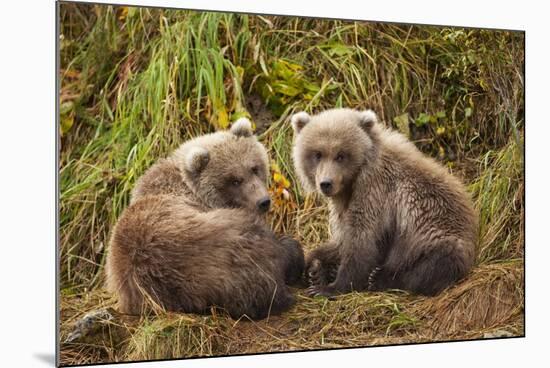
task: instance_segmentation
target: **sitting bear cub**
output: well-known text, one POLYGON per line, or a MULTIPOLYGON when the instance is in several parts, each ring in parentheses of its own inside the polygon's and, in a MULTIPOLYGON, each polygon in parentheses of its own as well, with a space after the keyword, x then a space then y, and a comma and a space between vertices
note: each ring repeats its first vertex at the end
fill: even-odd
POLYGON ((329 296, 352 291, 370 290, 377 291, 391 288, 402 289, 425 295, 434 295, 465 276, 473 265, 475 254, 477 219, 470 199, 460 182, 432 159, 425 156, 401 134, 385 128, 378 123, 376 114, 372 110, 331 109, 314 116, 301 112, 292 116, 291 121, 295 134, 293 157, 295 168, 305 190, 310 191, 317 190, 329 199, 331 238, 329 242, 313 250, 306 258, 306 274, 310 279, 308 294, 329 296))
POLYGON ((214 307, 224 308, 234 319, 246 315, 255 320, 287 310, 295 301, 286 284, 300 281, 303 272, 304 258, 301 246, 291 238, 275 236, 265 223, 264 217, 270 205, 266 184, 268 172, 268 157, 265 149, 252 134, 250 122, 244 118, 234 124, 228 132, 216 132, 187 141, 169 157, 158 161, 138 181, 133 191, 130 205, 120 217, 113 231, 106 266, 108 289, 118 296, 120 312, 131 314, 143 313, 145 305, 157 305, 171 311, 203 313, 214 307))

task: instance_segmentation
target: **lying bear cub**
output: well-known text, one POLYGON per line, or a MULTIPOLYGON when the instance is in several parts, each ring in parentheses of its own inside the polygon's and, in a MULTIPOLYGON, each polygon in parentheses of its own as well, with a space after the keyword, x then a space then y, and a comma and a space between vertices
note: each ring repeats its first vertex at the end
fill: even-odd
POLYGON ((129 314, 140 314, 148 303, 172 311, 199 313, 208 312, 211 307, 224 308, 234 319, 246 315, 254 320, 287 310, 295 301, 287 285, 301 280, 304 264, 304 256, 300 244, 291 238, 275 236, 265 223, 265 214, 271 205, 266 186, 268 171, 268 157, 265 149, 252 134, 251 123, 245 119, 240 119, 227 131, 205 135, 186 142, 168 158, 160 160, 139 179, 133 192, 130 205, 119 218, 111 238, 106 268, 108 289, 117 295, 121 312, 129 314))
POLYGON ((431 158, 425 156, 401 134, 385 128, 378 123, 376 114, 372 110, 331 109, 314 116, 301 112, 292 116, 291 121, 295 134, 293 157, 295 168, 305 190, 319 192, 328 198, 330 213, 329 219, 332 237, 329 242, 313 250, 306 258, 306 273, 311 284, 307 294, 328 296, 353 291, 369 290, 378 291, 390 288, 402 289, 425 295, 434 295, 465 276, 473 265, 475 254, 477 219, 472 204, 461 183, 431 158))

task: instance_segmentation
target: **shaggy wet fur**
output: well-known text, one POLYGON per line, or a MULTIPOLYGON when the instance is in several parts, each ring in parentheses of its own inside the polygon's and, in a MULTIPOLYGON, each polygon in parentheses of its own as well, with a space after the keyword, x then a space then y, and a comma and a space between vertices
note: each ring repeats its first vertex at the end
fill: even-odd
POLYGON ((220 132, 199 137, 184 144, 169 157, 160 160, 139 179, 132 194, 131 205, 123 212, 113 231, 106 265, 108 289, 117 295, 121 312, 131 314, 141 314, 147 305, 156 305, 172 311, 204 313, 212 307, 223 308, 235 319, 244 315, 256 319, 279 313, 289 308, 295 301, 286 284, 298 283, 303 272, 304 258, 301 246, 292 238, 275 236, 265 223, 263 213, 270 204, 266 186, 267 172, 267 155, 265 149, 252 134, 249 122, 241 120, 234 124, 229 132, 220 132))
POLYGON ((477 219, 470 200, 461 183, 431 158, 425 156, 401 134, 382 127, 372 111, 357 111, 349 109, 332 109, 311 117, 303 112, 292 116, 292 124, 295 130, 293 157, 296 170, 305 189, 319 191, 329 199, 331 238, 329 242, 313 250, 306 258, 306 273, 310 279, 311 286, 308 291, 312 295, 328 296, 353 290, 384 290, 390 288, 405 289, 419 294, 434 295, 467 275, 474 262, 477 225, 477 219))

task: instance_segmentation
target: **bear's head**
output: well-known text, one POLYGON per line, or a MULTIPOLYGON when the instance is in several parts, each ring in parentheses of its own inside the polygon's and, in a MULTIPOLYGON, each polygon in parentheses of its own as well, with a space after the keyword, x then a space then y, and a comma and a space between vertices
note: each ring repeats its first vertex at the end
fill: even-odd
POLYGON ((267 211, 270 206, 270 199, 267 188, 268 166, 268 156, 266 150, 253 134, 250 121, 245 118, 241 118, 232 125, 229 131, 218 132, 198 137, 182 145, 174 154, 180 164, 186 182, 190 188, 203 203, 212 208, 245 208, 262 213, 267 211))
POLYGON ((293 159, 295 168, 305 190, 309 192, 317 190, 327 197, 334 197, 345 192, 351 186, 361 167, 368 164, 370 158, 374 157, 377 148, 374 127, 377 122, 377 115, 371 110, 359 111, 350 109, 340 108, 328 110, 316 115, 311 116, 304 112, 295 113, 291 118, 291 122, 295 135, 293 150, 293 159))

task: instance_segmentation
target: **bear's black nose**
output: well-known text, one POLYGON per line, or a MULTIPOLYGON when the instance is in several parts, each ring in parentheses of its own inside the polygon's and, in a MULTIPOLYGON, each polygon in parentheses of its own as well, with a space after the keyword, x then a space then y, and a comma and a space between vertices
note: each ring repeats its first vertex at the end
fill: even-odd
POLYGON ((320 187, 323 193, 326 194, 330 194, 330 193, 332 189, 332 180, 328 179, 324 179, 320 184, 320 187))
POLYGON ((266 212, 269 210, 271 201, 269 197, 264 197, 257 202, 257 206, 261 212, 266 212))

